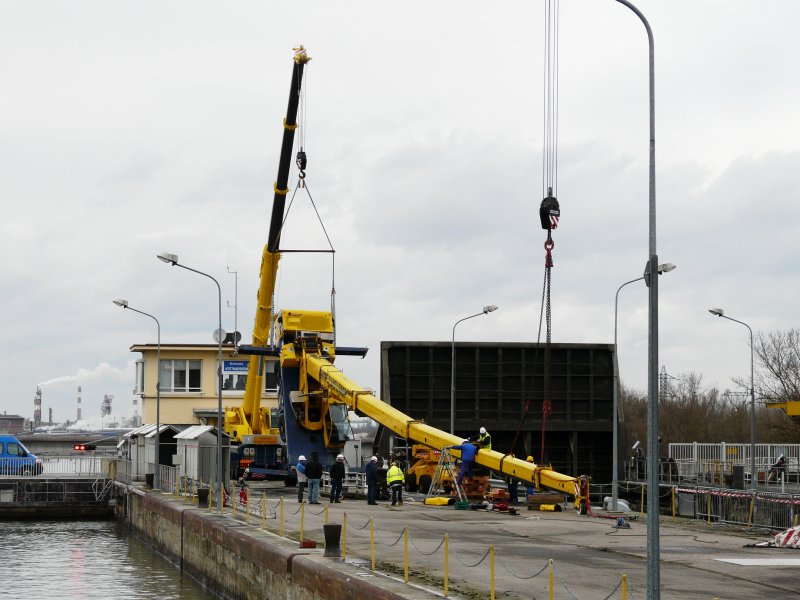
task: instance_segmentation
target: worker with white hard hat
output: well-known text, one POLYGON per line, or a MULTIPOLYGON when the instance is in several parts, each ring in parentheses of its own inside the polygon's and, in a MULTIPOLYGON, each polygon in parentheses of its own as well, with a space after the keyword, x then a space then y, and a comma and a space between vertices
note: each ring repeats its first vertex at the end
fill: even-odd
POLYGON ((473 441, 477 443, 479 449, 487 450, 491 450, 491 435, 487 431, 485 427, 480 427, 479 434, 470 438, 470 441, 473 441))
POLYGON ((307 486, 307 477, 305 473, 306 458, 304 455, 300 455, 296 466, 294 467, 296 472, 297 482, 297 491, 298 503, 302 503, 303 499, 304 491, 307 486))

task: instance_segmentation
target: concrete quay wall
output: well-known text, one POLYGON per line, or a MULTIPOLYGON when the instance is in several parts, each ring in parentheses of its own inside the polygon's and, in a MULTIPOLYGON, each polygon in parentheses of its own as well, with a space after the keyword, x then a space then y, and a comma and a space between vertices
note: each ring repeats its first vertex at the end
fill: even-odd
POLYGON ((160 493, 146 492, 130 487, 126 499, 126 509, 119 508, 117 516, 128 520, 133 531, 220 597, 238 600, 373 600, 433 599, 435 595, 387 578, 362 578, 363 570, 338 558, 324 558, 321 550, 299 550, 298 543, 241 523, 230 516, 213 513, 160 493))

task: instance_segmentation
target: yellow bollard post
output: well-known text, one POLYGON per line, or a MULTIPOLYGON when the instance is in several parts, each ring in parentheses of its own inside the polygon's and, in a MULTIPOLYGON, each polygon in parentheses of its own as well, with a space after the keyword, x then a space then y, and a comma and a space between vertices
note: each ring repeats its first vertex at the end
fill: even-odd
POLYGON ((554 600, 554 567, 552 559, 548 560, 549 580, 549 600, 554 600))
POLYGON ((343 516, 343 530, 342 535, 343 533, 342 542, 342 560, 344 561, 346 558, 346 553, 347 531, 347 513, 345 512, 343 516))
POLYGON ((371 564, 371 568, 374 572, 375 566, 375 562, 374 539, 374 523, 373 518, 370 518, 370 550, 371 564))
POLYGON ((324 508, 324 523, 325 525, 329 524, 329 516, 328 511, 329 507, 326 505, 324 508))
POLYGON ((261 509, 262 521, 262 529, 266 529, 266 493, 262 493, 261 509))
POLYGON ((404 582, 408 584, 409 578, 409 560, 408 537, 408 529, 406 526, 404 529, 404 582))
POLYGON ((793 526, 795 526, 796 527, 798 523, 798 513, 795 513, 793 522, 793 526))
POLYGON ((621 590, 621 600, 627 600, 627 577, 624 573, 622 577, 621 590))
POLYGON ((279 533, 282 538, 284 535, 284 503, 283 498, 280 498, 279 503, 279 517, 280 521, 279 528, 279 533))
POLYGON ((490 596, 491 600, 495 600, 495 562, 494 545, 490 545, 490 596))
POLYGON ((645 502, 644 498, 645 494, 645 487, 643 484, 641 487, 640 512, 640 515, 643 515, 645 512, 645 502))
POLYGON ((300 520, 300 532, 299 537, 301 543, 304 539, 304 525, 305 503, 303 503, 302 505, 301 503, 300 520))
POLYGON ((673 486, 671 492, 672 490, 672 515, 673 521, 676 517, 676 488, 677 487, 673 486))
POLYGON ((755 503, 755 497, 751 497, 751 501, 750 506, 748 520, 748 525, 752 525, 754 513, 755 503))
POLYGON ((449 579, 448 567, 449 569, 449 560, 448 547, 449 543, 448 536, 445 532, 443 546, 444 544, 444 564, 443 568, 444 572, 444 596, 447 597, 448 595, 449 579))

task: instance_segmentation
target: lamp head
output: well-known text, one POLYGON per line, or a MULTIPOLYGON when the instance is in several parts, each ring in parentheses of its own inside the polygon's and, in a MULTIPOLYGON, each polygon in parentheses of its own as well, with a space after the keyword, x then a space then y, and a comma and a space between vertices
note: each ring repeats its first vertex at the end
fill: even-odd
POLYGON ((163 252, 159 254, 158 253, 157 258, 166 263, 168 263, 174 266, 178 263, 178 256, 175 254, 163 252))
POLYGON ((710 313, 719 317, 725 316, 724 315, 724 310, 721 308, 712 308, 708 310, 710 313))
POLYGON ((113 300, 113 303, 118 306, 125 308, 128 308, 128 301, 124 299, 115 299, 117 300, 113 300))
POLYGON ((658 273, 660 274, 669 272, 675 269, 676 265, 672 263, 663 263, 658 265, 658 273))
POLYGON ((485 314, 487 313, 496 311, 498 308, 498 306, 494 305, 483 306, 483 313, 485 314))

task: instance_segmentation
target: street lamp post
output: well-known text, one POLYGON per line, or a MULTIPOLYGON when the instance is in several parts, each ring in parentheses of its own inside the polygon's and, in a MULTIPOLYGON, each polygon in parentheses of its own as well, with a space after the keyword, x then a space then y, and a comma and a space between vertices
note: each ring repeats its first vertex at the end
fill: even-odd
MULTIPOLYGON (((618 511, 618 447, 619 443, 618 438, 618 408, 619 370, 617 352, 618 300, 621 289, 627 285, 646 279, 646 274, 640 277, 626 282, 619 286, 615 295, 614 328, 614 377, 613 400, 613 441, 612 458, 613 462, 612 469, 612 511, 618 511)), ((675 269, 676 265, 669 263, 658 264, 658 274, 669 272, 675 269)))
POLYGON ((451 406, 450 425, 450 434, 454 435, 455 415, 455 331, 456 327, 460 322, 485 314, 496 311, 499 307, 495 305, 489 305, 483 307, 482 311, 459 320, 454 324, 452 332, 451 357, 451 395, 450 402, 451 406))
MULTIPOLYGON (((655 277, 649 286, 648 319, 648 435, 647 510, 647 600, 658 600, 660 596, 659 493, 658 482, 658 278, 655 277)), ((655 89, 654 66, 654 40, 652 30, 646 18, 637 7, 627 0, 615 0, 630 9, 641 21, 645 28, 648 39, 649 63, 649 236, 649 272, 655 272, 658 264, 656 237, 656 195, 655 172, 655 89)))
POLYGON ((750 336, 751 364, 750 388, 751 410, 751 438, 750 443, 751 483, 754 489, 757 485, 757 476, 755 458, 756 451, 755 449, 756 427, 755 399, 754 392, 754 358, 753 335, 751 327, 747 324, 743 322, 725 315, 723 308, 713 308, 708 311, 714 315, 738 323, 747 327, 750 336))
POLYGON ((123 299, 118 299, 113 301, 114 304, 124 309, 128 309, 151 318, 157 323, 157 350, 156 373, 156 430, 155 465, 154 485, 155 489, 160 489, 160 383, 159 379, 160 375, 160 324, 157 318, 150 314, 129 306, 128 300, 123 299))
POLYGON ((219 497, 217 499, 221 511, 223 507, 223 496, 222 492, 224 483, 224 472, 222 448, 223 421, 222 402, 222 390, 223 386, 222 369, 222 343, 224 336, 222 325, 222 312, 221 289, 219 282, 212 276, 204 272, 189 267, 178 262, 178 256, 174 254, 164 252, 156 256, 161 260, 173 266, 178 266, 182 268, 204 276, 212 280, 216 285, 218 289, 218 320, 219 324, 216 334, 218 345, 218 396, 217 419, 217 468, 218 490, 219 497))

